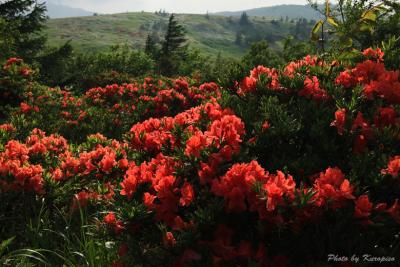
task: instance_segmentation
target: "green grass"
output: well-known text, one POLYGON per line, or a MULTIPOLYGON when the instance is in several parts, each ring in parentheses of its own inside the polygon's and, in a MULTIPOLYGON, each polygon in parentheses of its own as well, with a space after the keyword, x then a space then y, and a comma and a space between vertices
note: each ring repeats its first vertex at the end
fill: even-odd
MULTIPOLYGON (((140 13, 125 13, 109 15, 103 15, 88 17, 57 19, 52 19, 47 22, 47 27, 46 32, 49 39, 49 45, 54 46, 62 45, 69 40, 75 49, 80 52, 90 52, 103 51, 112 45, 123 44, 127 44, 137 49, 143 49, 148 32, 154 32, 162 39, 165 28, 168 22, 168 16, 162 16, 151 13, 142 12, 140 13), (162 25, 158 28, 154 25, 162 25)), ((191 47, 198 48, 203 52, 210 55, 215 55, 220 52, 223 56, 234 57, 240 57, 246 52, 247 46, 245 45, 240 46, 235 44, 236 34, 239 29, 243 32, 245 36, 252 36, 257 35, 259 39, 265 39, 270 40, 272 47, 278 47, 277 42, 287 36, 294 28, 295 24, 281 22, 278 26, 271 23, 271 18, 265 17, 251 17, 252 25, 245 27, 239 27, 238 18, 231 18, 220 16, 210 16, 208 20, 205 15, 179 14, 177 18, 187 31, 187 36, 191 47)))

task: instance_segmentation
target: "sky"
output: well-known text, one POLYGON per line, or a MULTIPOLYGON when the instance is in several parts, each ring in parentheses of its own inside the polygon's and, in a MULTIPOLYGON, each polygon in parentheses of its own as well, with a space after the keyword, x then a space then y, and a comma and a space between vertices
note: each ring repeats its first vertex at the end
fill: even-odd
POLYGON ((130 11, 146 11, 153 12, 160 9, 164 9, 168 12, 183 13, 203 13, 210 12, 243 10, 255 8, 284 4, 299 4, 303 5, 307 4, 307 0, 47 0, 52 2, 85 9, 89 11, 101 13, 116 13, 130 11))

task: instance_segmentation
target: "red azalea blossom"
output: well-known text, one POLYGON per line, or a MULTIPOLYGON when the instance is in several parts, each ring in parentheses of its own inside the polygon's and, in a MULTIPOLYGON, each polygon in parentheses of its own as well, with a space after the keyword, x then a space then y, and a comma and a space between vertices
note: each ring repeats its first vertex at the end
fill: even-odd
POLYGON ((32 110, 32 107, 27 104, 23 102, 20 104, 20 107, 22 113, 27 113, 32 110))
POLYGON ((354 216, 357 218, 365 218, 369 217, 373 207, 373 205, 369 200, 369 199, 367 195, 360 195, 355 202, 355 209, 354 216))
POLYGON ((328 168, 325 172, 321 172, 319 176, 316 180, 314 184, 314 189, 316 193, 313 197, 315 201, 315 205, 319 206, 323 206, 331 203, 331 208, 336 209, 344 205, 345 201, 351 199, 355 198, 352 193, 354 189, 341 171, 340 169, 336 168, 328 168))
POLYGON ((176 240, 172 232, 166 232, 163 239, 165 245, 171 247, 175 246, 176 242, 176 240))
POLYGON ((187 182, 185 182, 181 189, 181 193, 180 204, 182 206, 189 206, 192 201, 193 201, 194 197, 194 190, 191 184, 187 182))
POLYGON ((325 90, 321 89, 320 86, 318 79, 315 75, 311 79, 307 77, 306 78, 304 82, 304 87, 303 89, 299 91, 299 96, 303 96, 308 98, 312 98, 318 100, 324 100, 329 98, 325 90))
POLYGON ((364 56, 369 57, 375 59, 379 62, 382 62, 384 57, 384 52, 379 48, 374 49, 370 48, 366 48, 362 53, 364 56))
POLYGON ((10 124, 0 124, 0 130, 2 130, 6 132, 14 132, 15 130, 15 128, 10 124))
POLYGON ((346 117, 346 109, 339 109, 339 110, 335 112, 335 121, 332 122, 331 125, 336 127, 339 135, 343 135, 345 127, 346 117))
POLYGON ((190 137, 186 143, 185 155, 189 156, 193 156, 199 159, 201 150, 205 148, 209 145, 209 142, 207 138, 204 134, 199 131, 197 131, 191 138, 190 137))
POLYGON ((116 217, 114 213, 112 212, 108 213, 104 218, 104 222, 110 226, 114 226, 116 223, 116 217))
POLYGON ((391 158, 386 169, 382 170, 383 175, 384 174, 387 174, 393 176, 394 178, 398 178, 400 169, 400 156, 396 156, 392 158, 391 158))
POLYGON ((264 131, 270 128, 270 125, 268 121, 265 121, 262 125, 262 130, 264 131))

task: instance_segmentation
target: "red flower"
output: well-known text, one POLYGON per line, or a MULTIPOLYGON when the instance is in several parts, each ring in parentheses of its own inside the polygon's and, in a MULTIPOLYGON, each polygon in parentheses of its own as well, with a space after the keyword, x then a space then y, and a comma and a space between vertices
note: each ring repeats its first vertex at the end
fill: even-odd
POLYGON ((123 170, 127 169, 129 165, 129 163, 127 159, 125 158, 124 158, 118 161, 118 167, 123 170))
POLYGON ((346 200, 354 199, 353 192, 353 188, 343 174, 340 169, 336 168, 328 168, 325 172, 321 172, 319 176, 314 183, 314 189, 316 193, 314 196, 315 205, 322 206, 330 203, 332 208, 335 209, 342 206, 346 200))
POLYGON ((165 232, 167 233, 164 236, 163 241, 165 246, 167 246, 172 247, 176 245, 176 240, 173 234, 174 233, 169 232, 165 232))
POLYGON ((115 159, 116 159, 116 155, 115 152, 111 151, 110 152, 105 154, 100 162, 100 166, 102 169, 102 171, 106 173, 110 173, 112 170, 112 169, 117 163, 115 159))
POLYGON ((32 107, 27 104, 23 102, 20 104, 20 107, 22 113, 28 113, 31 109, 32 111, 32 107))
POLYGON ((189 206, 192 201, 193 201, 194 197, 194 192, 193 188, 191 184, 187 182, 185 182, 180 191, 181 191, 180 205, 183 206, 189 206))
POLYGON ((372 58, 377 60, 378 62, 383 61, 384 53, 380 48, 373 49, 371 48, 366 48, 362 53, 364 56, 372 58))
POLYGON ((265 121, 262 125, 262 130, 264 131, 270 128, 270 125, 268 121, 265 121))
POLYGON ((256 201, 256 192, 254 192, 253 187, 256 182, 265 183, 268 175, 265 171, 255 160, 247 164, 234 164, 220 180, 214 180, 212 185, 211 192, 218 196, 223 196, 226 200, 226 207, 228 211, 239 212, 247 210, 245 200, 248 199, 248 202, 252 202, 256 201))
POLYGON ((285 196, 288 198, 293 198, 295 187, 295 183, 293 179, 290 175, 286 178, 284 173, 280 171, 277 171, 277 175, 270 175, 268 181, 263 187, 267 195, 267 204, 266 206, 268 211, 274 211, 278 205, 283 205, 284 201, 283 196, 285 196))
POLYGON ((147 192, 145 192, 143 196, 143 202, 145 206, 149 208, 153 208, 153 203, 156 198, 157 197, 147 192))
POLYGON ((397 178, 399 174, 400 168, 400 156, 396 156, 392 158, 391 158, 388 164, 388 165, 387 169, 381 170, 382 174, 387 174, 392 176, 395 178, 397 178))
POLYGON ((346 117, 346 109, 342 108, 344 109, 340 109, 335 112, 335 122, 334 120, 331 124, 331 126, 335 126, 337 128, 338 132, 339 135, 343 135, 345 125, 346 117))
POLYGON ((108 213, 104 218, 104 221, 107 225, 112 226, 114 226, 116 223, 116 217, 114 213, 112 212, 108 213))
POLYGON ((53 179, 56 181, 60 181, 62 180, 64 176, 60 168, 58 168, 54 170, 52 174, 53 179))
POLYGON ((320 85, 317 77, 313 76, 311 80, 308 76, 305 80, 304 83, 304 88, 298 92, 299 96, 303 96, 309 98, 311 98, 317 100, 321 100, 328 99, 329 97, 326 92, 326 91, 320 88, 320 85))
POLYGON ((369 217, 372 209, 373 205, 369 200, 369 199, 367 195, 362 195, 358 197, 358 198, 355 202, 355 209, 354 216, 357 218, 364 218, 369 217))
POLYGON ((30 72, 31 74, 31 69, 30 69, 27 67, 22 67, 20 70, 21 75, 25 77, 29 76, 30 72))
POLYGON ((125 179, 120 184, 122 188, 120 194, 126 196, 130 199, 136 191, 136 188, 138 184, 138 181, 135 174, 136 173, 136 169, 129 169, 126 174, 125 179))
POLYGON ((9 58, 6 62, 6 65, 10 65, 15 63, 22 62, 22 59, 14 57, 11 57, 13 58, 9 58))
POLYGON ((15 131, 15 128, 10 124, 0 124, 0 130, 2 130, 6 132, 11 132, 15 131))
POLYGON ((191 137, 190 137, 186 143, 185 155, 188 156, 193 156, 199 159, 201 150, 208 146, 209 142, 208 142, 206 137, 202 132, 198 131, 191 137))
POLYGON ((386 99, 389 103, 396 104, 400 104, 400 88, 399 75, 399 71, 393 72, 395 71, 386 71, 381 73, 379 77, 372 81, 364 87, 364 93, 368 99, 372 100, 375 96, 386 99))
POLYGON ((339 74, 339 76, 335 79, 335 83, 339 85, 341 85, 345 88, 351 88, 355 86, 357 82, 355 78, 352 74, 352 73, 348 71, 344 71, 339 74))
POLYGON ((238 94, 240 95, 244 95, 250 93, 254 93, 256 90, 256 85, 257 81, 255 78, 249 77, 245 77, 241 83, 240 84, 240 89, 239 87, 238 94))

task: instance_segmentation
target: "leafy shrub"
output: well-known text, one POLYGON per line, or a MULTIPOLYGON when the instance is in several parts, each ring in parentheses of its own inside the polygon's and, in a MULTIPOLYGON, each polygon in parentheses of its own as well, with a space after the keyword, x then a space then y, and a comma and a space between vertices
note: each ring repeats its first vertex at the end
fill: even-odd
MULTIPOLYGON (((29 248, 43 256, 34 258, 29 261, 47 260, 52 264, 138 266, 305 266, 326 264, 328 254, 349 255, 399 255, 397 235, 400 221, 399 191, 399 119, 400 89, 399 72, 385 69, 384 54, 380 49, 366 49, 347 61, 332 61, 312 56, 288 63, 282 68, 255 67, 245 78, 237 69, 237 80, 223 90, 213 82, 198 86, 190 79, 164 80, 158 81, 148 78, 142 83, 115 85, 90 89, 83 95, 74 95, 65 91, 38 86, 27 92, 25 102, 11 114, 12 125, 0 125, 0 199, 6 204, 0 219, 13 227, 0 227, 2 241, 14 236, 9 249, 29 248)), ((3 256, 3 264, 16 263, 12 256, 3 256)))

